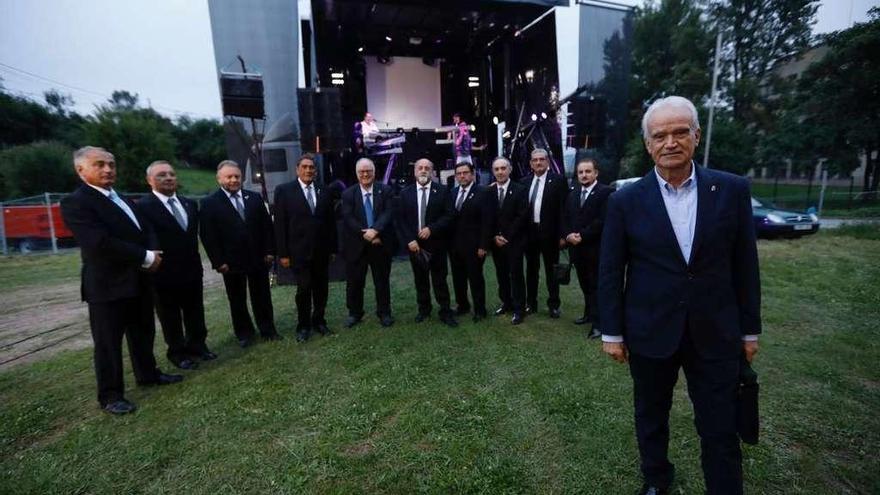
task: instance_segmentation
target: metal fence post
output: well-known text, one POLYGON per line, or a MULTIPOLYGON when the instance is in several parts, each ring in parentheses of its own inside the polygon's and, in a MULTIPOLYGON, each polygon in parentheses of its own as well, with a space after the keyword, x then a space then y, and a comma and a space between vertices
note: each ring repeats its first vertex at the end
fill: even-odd
POLYGON ((0 202, 0 248, 2 248, 2 253, 4 256, 8 255, 8 249, 6 237, 5 226, 5 210, 2 202, 0 202))
POLYGON ((820 190, 817 215, 821 216, 823 208, 824 203, 824 199, 827 186, 827 179, 828 173, 827 169, 823 169, 821 176, 821 188, 820 190))
POLYGON ((854 182, 854 178, 851 174, 850 178, 849 193, 847 201, 847 209, 852 209, 853 205, 853 196, 854 182))
POLYGON ((58 254, 58 249, 55 229, 53 216, 52 209, 50 193, 46 192, 45 191, 44 195, 47 211, 47 215, 49 226, 49 231, 51 240, 52 250, 54 254, 58 254))

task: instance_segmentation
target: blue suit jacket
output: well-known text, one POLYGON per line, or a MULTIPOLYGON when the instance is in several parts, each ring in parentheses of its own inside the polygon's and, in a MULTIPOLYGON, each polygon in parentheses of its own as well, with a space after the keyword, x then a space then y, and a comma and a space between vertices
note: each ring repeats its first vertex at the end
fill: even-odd
POLYGON ((746 179, 723 172, 701 168, 695 164, 698 190, 696 223, 690 263, 683 257, 666 211, 654 169, 638 182, 610 195, 601 246, 598 293, 603 335, 622 335, 630 351, 639 355, 655 358, 669 357, 677 350, 685 331, 689 332, 698 353, 708 359, 733 358, 742 352, 741 336, 761 333, 759 271, 749 185, 746 179))

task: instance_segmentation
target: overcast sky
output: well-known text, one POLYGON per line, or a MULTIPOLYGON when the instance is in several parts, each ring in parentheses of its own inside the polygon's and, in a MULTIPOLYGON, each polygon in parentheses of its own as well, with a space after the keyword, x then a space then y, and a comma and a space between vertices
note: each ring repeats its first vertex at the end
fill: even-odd
MULTIPOLYGON (((142 100, 166 115, 175 116, 184 113, 194 117, 221 117, 221 112, 207 4, 205 0, 0 0, 0 76, 7 91, 41 101, 43 92, 53 88, 73 96, 81 113, 90 113, 96 103, 104 102, 114 89, 125 89, 139 94, 142 100)), ((815 32, 824 33, 849 27, 852 23, 866 20, 868 8, 880 4, 880 0, 823 0, 818 12, 815 32)), ((621 3, 640 4, 641 0, 616 0, 621 3)))

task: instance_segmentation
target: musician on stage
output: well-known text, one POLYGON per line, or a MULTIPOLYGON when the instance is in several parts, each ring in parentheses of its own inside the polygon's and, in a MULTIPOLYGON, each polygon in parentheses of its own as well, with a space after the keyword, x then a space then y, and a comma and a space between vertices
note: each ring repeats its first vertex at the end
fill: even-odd
POLYGON ((366 148, 365 144, 368 140, 375 139, 375 135, 379 134, 380 130, 373 116, 370 112, 366 112, 362 121, 356 122, 354 128, 354 139, 356 151, 360 154, 364 153, 366 148))
POLYGON ((463 119, 460 113, 455 113, 453 116, 453 124, 459 128, 454 132, 455 156, 455 163, 458 164, 463 162, 472 163, 471 152, 472 143, 469 131, 469 126, 463 119))

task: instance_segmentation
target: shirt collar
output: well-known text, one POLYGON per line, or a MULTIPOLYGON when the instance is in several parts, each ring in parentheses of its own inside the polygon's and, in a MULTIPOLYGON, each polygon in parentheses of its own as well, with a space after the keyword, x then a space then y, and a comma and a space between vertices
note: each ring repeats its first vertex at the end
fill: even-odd
POLYGON ((367 189, 366 190, 363 186, 359 186, 360 188, 361 195, 363 196, 369 193, 370 194, 372 195, 373 191, 373 186, 371 183, 371 186, 367 189))
POLYGON ((176 193, 174 193, 170 196, 167 196, 155 190, 152 190, 152 192, 162 203, 167 204, 168 200, 171 199, 176 199, 179 204, 180 202, 177 198, 176 193))
MULTIPOLYGON (((691 165, 691 173, 689 177, 684 181, 678 189, 680 190, 687 189, 691 187, 696 185, 697 180, 695 171, 696 167, 695 163, 692 160, 691 165)), ((668 191, 671 191, 676 189, 667 182, 659 173, 655 165, 654 171, 661 189, 668 191)))
POLYGON ((109 197, 111 192, 113 192, 113 189, 106 189, 84 182, 84 184, 85 184, 101 193, 102 194, 106 197, 109 197))
POLYGON ((314 190, 315 189, 314 184, 314 182, 311 183, 307 185, 298 178, 297 179, 297 180, 303 190, 307 189, 306 188, 311 186, 314 190))
POLYGON ((507 179, 509 180, 502 184, 496 182, 496 186, 499 188, 505 188, 509 185, 510 181, 510 179, 507 179))
POLYGON ((241 189, 235 193, 233 193, 224 188, 221 187, 221 189, 227 196, 227 197, 231 199, 233 195, 234 194, 238 195, 238 196, 243 198, 244 197, 243 192, 241 189))
POLYGON ((585 188, 582 184, 581 186, 581 190, 586 189, 587 194, 589 194, 595 187, 598 181, 594 181, 593 183, 586 187, 585 188))

